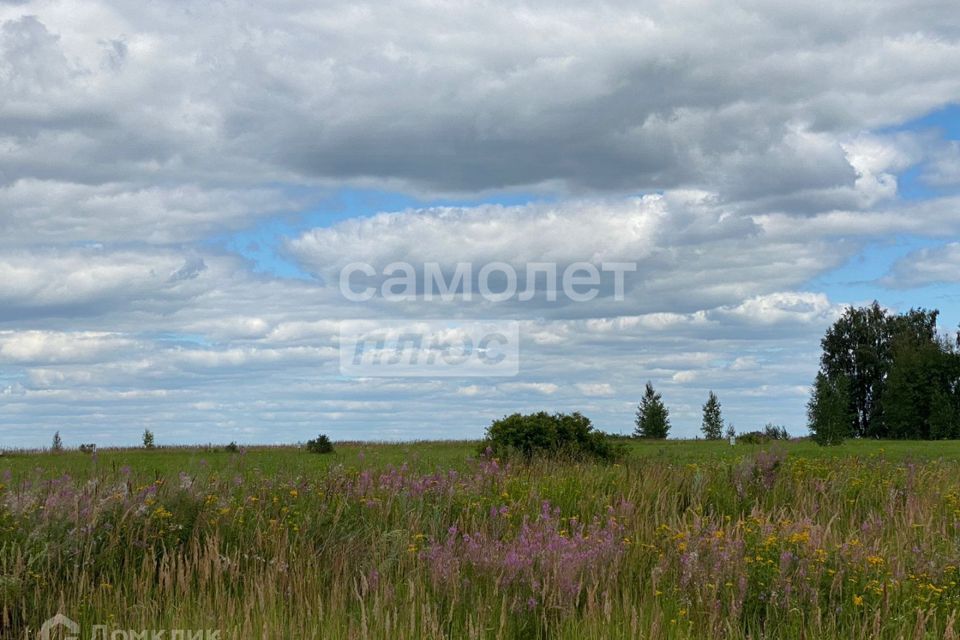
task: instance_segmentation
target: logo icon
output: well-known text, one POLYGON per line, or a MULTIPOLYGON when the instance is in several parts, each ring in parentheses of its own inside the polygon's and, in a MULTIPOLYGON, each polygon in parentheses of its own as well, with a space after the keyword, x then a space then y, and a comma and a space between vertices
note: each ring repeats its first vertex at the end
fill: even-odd
POLYGON ((78 636, 73 634, 79 634, 80 628, 79 624, 61 613, 59 613, 44 622, 40 629, 38 640, 52 640, 62 637, 63 640, 77 640, 78 636), (54 630, 63 627, 68 635, 54 634, 54 630))
POLYGON ((340 370, 342 375, 366 377, 455 377, 516 376, 519 370, 519 323, 515 321, 407 320, 352 320, 342 322, 340 328, 340 370))

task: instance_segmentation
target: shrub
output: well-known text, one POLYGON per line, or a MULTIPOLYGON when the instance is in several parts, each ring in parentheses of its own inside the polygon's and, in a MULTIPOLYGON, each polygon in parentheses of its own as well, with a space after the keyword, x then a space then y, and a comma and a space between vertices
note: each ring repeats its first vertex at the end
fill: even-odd
POLYGON ((228 445, 225 446, 225 451, 229 452, 230 453, 236 453, 239 451, 239 447, 235 441, 231 441, 228 445))
POLYGON ((772 439, 761 431, 752 431, 750 432, 741 433, 736 436, 737 443, 744 444, 766 444, 772 439))
POLYGON ((329 437, 324 434, 320 434, 317 438, 307 441, 306 446, 307 450, 312 453, 323 454, 333 453, 334 449, 329 437))
POLYGON ((82 444, 79 447, 80 452, 84 453, 91 454, 95 453, 96 449, 96 444, 92 443, 82 444))
POLYGON ((541 412, 527 415, 516 413, 495 421, 488 427, 485 441, 480 445, 483 451, 489 449, 496 455, 503 457, 518 455, 528 461, 537 456, 553 457, 562 456, 608 460, 618 457, 623 449, 612 444, 605 433, 595 430, 590 420, 578 412, 570 414, 541 412))
POLYGON ((738 443, 749 444, 765 444, 774 441, 785 441, 791 438, 785 427, 779 426, 772 423, 767 423, 762 430, 756 430, 739 434, 735 437, 738 443))

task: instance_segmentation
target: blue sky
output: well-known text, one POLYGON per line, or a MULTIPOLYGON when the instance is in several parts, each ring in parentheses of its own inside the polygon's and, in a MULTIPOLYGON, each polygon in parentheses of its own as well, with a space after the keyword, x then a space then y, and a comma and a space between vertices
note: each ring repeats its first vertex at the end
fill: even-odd
POLYGON ((506 2, 495 6, 335 3, 137 5, 116 0, 0 2, 0 349, 0 446, 44 446, 58 429, 67 443, 135 444, 146 427, 162 442, 300 442, 322 431, 343 439, 477 438, 492 419, 518 410, 581 410, 607 431, 628 432, 645 382, 651 379, 671 408, 674 437, 694 437, 708 391, 718 392, 727 418, 743 431, 774 422, 805 433, 805 402, 817 368, 819 338, 845 306, 878 300, 890 309, 939 308, 945 333, 960 325, 960 26, 953 4, 944 0, 777 3, 608 3, 602 8, 575 3, 506 2), (339 368, 340 334, 345 327, 481 320, 519 325, 519 373, 503 377, 346 375, 339 368), (365 302, 347 301, 338 285, 343 267, 366 262, 381 276, 391 262, 409 263, 419 277, 434 262, 446 279, 461 265, 506 264, 522 275, 532 264, 635 263, 620 299, 605 280, 592 301, 550 300, 543 286, 530 298, 390 301, 379 293, 365 302))

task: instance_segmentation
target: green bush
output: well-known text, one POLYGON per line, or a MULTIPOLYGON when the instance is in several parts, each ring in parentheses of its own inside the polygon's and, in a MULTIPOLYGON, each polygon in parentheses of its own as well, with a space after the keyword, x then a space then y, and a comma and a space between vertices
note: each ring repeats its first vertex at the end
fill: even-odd
POLYGON ((312 453, 323 454, 333 453, 334 449, 329 437, 324 434, 320 434, 317 438, 307 441, 306 446, 307 450, 312 453))
POLYGON ((485 440, 481 444, 481 451, 488 451, 500 457, 519 456, 528 461, 535 457, 565 457, 610 460, 622 456, 623 446, 614 445, 605 433, 595 430, 590 420, 578 412, 570 414, 541 412, 527 415, 516 413, 495 421, 488 427, 485 440))
POLYGON ((760 431, 754 431, 737 434, 736 439, 737 443, 744 444, 765 444, 771 441, 771 437, 760 431))

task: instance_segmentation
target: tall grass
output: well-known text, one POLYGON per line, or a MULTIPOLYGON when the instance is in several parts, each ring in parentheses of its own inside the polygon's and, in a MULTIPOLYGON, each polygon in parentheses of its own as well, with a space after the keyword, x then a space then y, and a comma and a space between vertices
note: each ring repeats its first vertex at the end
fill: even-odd
POLYGON ((7 469, 0 492, 0 617, 4 638, 34 638, 41 622, 60 610, 87 628, 100 623, 118 629, 218 629, 229 638, 954 638, 960 599, 960 462, 940 459, 904 460, 878 453, 816 458, 791 444, 782 449, 704 449, 701 456, 636 455, 617 465, 539 463, 514 467, 491 459, 432 465, 428 456, 409 466, 390 464, 392 454, 338 457, 331 465, 300 451, 273 451, 277 465, 260 465, 244 455, 222 456, 214 463, 180 452, 182 465, 119 465, 73 456, 34 456, 7 469), (71 469, 71 476, 50 473, 58 464, 71 469))

